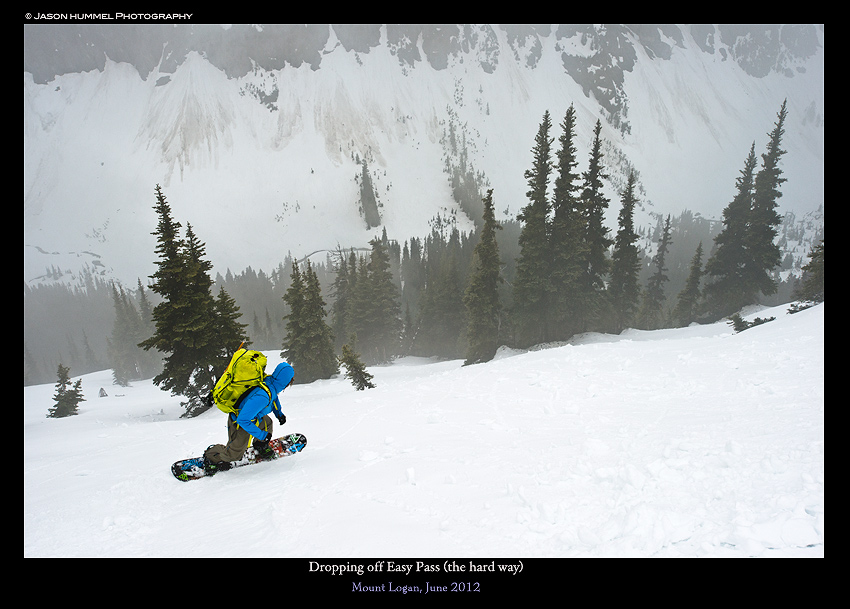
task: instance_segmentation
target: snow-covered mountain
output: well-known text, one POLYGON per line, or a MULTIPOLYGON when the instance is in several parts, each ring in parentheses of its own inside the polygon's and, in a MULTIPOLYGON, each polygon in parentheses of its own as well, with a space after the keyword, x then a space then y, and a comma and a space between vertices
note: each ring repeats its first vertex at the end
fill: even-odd
POLYGON ((130 284, 154 271, 154 186, 161 184, 178 221, 192 224, 217 271, 273 268, 289 252, 298 257, 326 248, 361 246, 385 228, 392 239, 424 235, 436 214, 454 216, 465 229, 473 225, 453 198, 446 167, 468 163, 493 192, 497 210, 511 217, 526 203, 524 171, 530 167, 533 139, 547 109, 556 127, 571 103, 577 108, 579 155, 586 160, 594 124, 602 118, 612 198, 609 227, 616 227, 617 190, 628 167, 639 171, 644 213, 680 213, 684 208, 716 219, 734 194, 736 180, 752 143, 762 152, 783 100, 788 101, 781 210, 802 219, 824 211, 824 25, 724 26, 688 25, 407 25, 162 26, 158 25, 26 25, 24 84, 24 280, 36 283, 49 267, 73 273, 86 266, 130 284), (362 159, 366 159, 379 204, 381 225, 368 228, 359 205, 362 159))

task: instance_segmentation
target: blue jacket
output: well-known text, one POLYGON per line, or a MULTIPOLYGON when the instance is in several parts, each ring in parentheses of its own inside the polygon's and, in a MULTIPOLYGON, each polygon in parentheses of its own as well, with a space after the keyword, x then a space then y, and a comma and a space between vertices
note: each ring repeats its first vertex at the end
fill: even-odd
POLYGON ((271 413, 280 420, 283 415, 278 397, 294 378, 294 371, 290 364, 283 362, 277 366, 272 374, 265 377, 264 381, 270 392, 272 397, 261 387, 252 388, 241 401, 238 415, 230 414, 231 418, 243 429, 259 440, 264 440, 267 434, 267 430, 262 430, 256 425, 262 417, 271 413))

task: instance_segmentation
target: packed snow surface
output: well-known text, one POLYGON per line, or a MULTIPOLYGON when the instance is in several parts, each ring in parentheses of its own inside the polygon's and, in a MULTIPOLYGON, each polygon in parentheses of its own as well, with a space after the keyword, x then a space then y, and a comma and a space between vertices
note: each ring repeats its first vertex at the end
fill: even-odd
POLYGON ((524 352, 504 351, 491 363, 463 367, 462 362, 403 358, 389 366, 371 368, 378 388, 358 392, 342 377, 289 388, 283 398, 287 432, 304 432, 309 444, 299 455, 187 483, 176 481, 168 470, 173 461, 200 454, 209 444, 225 441, 224 415, 214 410, 194 419, 181 419, 180 401, 146 381, 124 388, 112 385, 109 371, 82 376, 85 398, 76 417, 46 419, 55 388, 51 385, 24 388, 24 557, 495 557, 824 557, 824 305, 791 315, 782 307, 757 312, 777 320, 735 334, 727 323, 649 332, 627 331, 621 335, 585 335, 569 344, 524 352), (97 397, 102 386, 109 397, 97 397))

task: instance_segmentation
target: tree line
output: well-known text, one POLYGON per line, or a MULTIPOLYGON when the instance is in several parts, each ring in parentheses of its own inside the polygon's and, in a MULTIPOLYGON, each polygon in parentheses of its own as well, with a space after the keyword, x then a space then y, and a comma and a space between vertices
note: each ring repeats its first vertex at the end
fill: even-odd
MULTIPOLYGON (((385 363, 403 354, 465 359, 467 365, 490 360, 500 345, 523 348, 542 343, 563 341, 587 331, 619 332, 628 327, 651 329, 719 319, 778 289, 774 271, 780 262, 776 238, 781 219, 776 210, 783 180, 780 166, 786 109, 783 103, 759 170, 754 143, 737 183, 738 194, 723 212, 722 228, 712 236, 713 243, 698 242, 675 302, 669 302, 669 258, 677 224, 669 216, 659 222, 654 256, 650 260, 638 244, 640 237, 634 226, 634 211, 638 201, 637 176, 631 172, 620 195, 617 229, 613 234, 604 224, 606 172, 600 121, 596 123, 584 171, 577 150, 574 107, 567 109, 556 145, 550 114, 546 111, 533 143, 531 167, 525 173, 528 201, 514 220, 496 221, 492 188, 481 196, 482 218, 470 235, 438 216, 429 235, 399 243, 384 235, 369 242, 370 249, 329 252, 325 264, 288 259, 270 276, 252 272, 211 280, 203 245, 188 224, 183 238, 159 185, 156 190, 158 268, 149 287, 160 302, 151 307, 140 281, 136 293, 137 311, 128 292, 113 287, 116 322, 110 341, 110 360, 118 383, 149 375, 160 366, 153 379, 161 388, 186 397, 187 415, 198 414, 210 388, 238 345, 256 340, 258 347, 277 348, 296 370, 296 382, 309 382, 339 373, 341 353, 370 364, 385 363), (229 292, 249 283, 266 299, 265 313, 247 321, 229 292)), ((822 241, 807 276, 819 276, 822 301, 822 241)))

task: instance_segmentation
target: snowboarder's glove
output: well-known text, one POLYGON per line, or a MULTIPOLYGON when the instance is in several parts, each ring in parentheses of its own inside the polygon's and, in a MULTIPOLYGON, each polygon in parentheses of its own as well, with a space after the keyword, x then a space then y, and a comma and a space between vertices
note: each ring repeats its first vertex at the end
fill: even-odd
POLYGON ((214 404, 214 400, 212 392, 209 392, 202 400, 203 403, 206 408, 210 408, 215 405, 214 404))
POLYGON ((277 415, 277 419, 280 425, 284 425, 286 422, 286 418, 285 414, 281 413, 280 415, 277 415))

